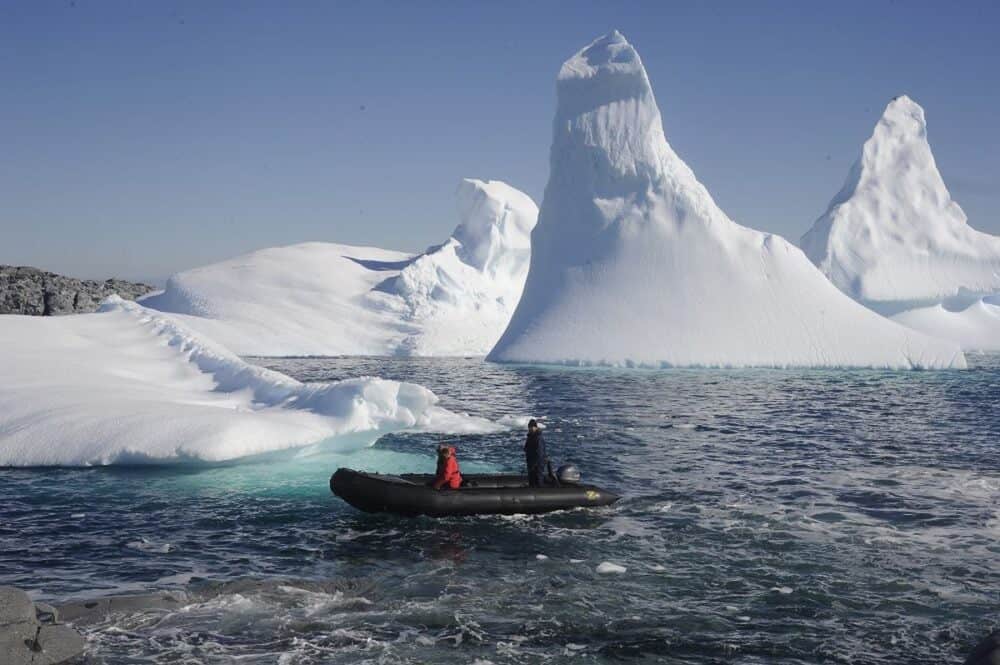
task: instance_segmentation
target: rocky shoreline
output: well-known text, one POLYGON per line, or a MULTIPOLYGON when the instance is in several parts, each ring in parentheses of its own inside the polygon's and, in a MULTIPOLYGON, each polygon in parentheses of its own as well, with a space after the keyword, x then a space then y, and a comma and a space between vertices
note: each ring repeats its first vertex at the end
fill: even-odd
POLYGON ((106 620, 111 614, 125 614, 154 610, 174 610, 184 605, 189 597, 183 592, 163 591, 137 595, 113 596, 61 604, 57 607, 41 602, 33 602, 26 592, 14 587, 0 586, 0 664, 5 665, 68 665, 78 662, 84 655, 85 641, 81 634, 65 621, 80 627, 106 620))
MULTIPOLYGON (((226 582, 206 584, 191 591, 156 591, 144 594, 112 596, 64 603, 56 607, 42 602, 33 602, 27 593, 14 587, 0 586, 0 664, 5 665, 69 665, 84 662, 85 638, 66 621, 76 626, 88 626, 108 620, 113 615, 123 615, 154 611, 174 611, 190 603, 205 601, 223 594, 250 594, 272 591, 277 587, 290 586, 309 591, 330 593, 347 589, 358 590, 355 584, 332 581, 263 580, 244 578, 226 582)), ((963 665, 1000 665, 1000 629, 996 629, 977 644, 964 661, 963 665)))
POLYGON ((33 603, 26 593, 13 587, 0 587, 0 654, 5 665, 56 665, 72 662, 83 654, 85 642, 82 636, 71 627, 61 622, 58 609, 44 603, 33 603))
POLYGON ((56 606, 41 602, 33 602, 26 592, 14 587, 0 585, 0 665, 71 665, 84 659, 85 640, 75 627, 85 627, 104 622, 114 615, 128 615, 145 612, 174 611, 192 602, 203 602, 223 594, 264 592, 288 585, 305 590, 328 592, 354 588, 351 583, 283 580, 262 580, 244 578, 220 583, 208 583, 191 591, 155 591, 143 594, 110 596, 61 603, 56 606))
POLYGON ((117 279, 99 280, 82 280, 40 270, 32 267, 0 265, 0 314, 12 314, 46 316, 93 312, 107 296, 115 294, 127 300, 133 300, 154 290, 153 286, 117 279))

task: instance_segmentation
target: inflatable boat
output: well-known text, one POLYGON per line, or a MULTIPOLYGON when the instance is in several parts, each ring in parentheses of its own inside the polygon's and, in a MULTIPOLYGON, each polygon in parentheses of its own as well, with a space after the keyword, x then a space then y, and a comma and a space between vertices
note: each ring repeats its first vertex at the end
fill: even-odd
POLYGON ((462 486, 458 489, 435 490, 430 486, 434 479, 434 474, 414 474, 388 475, 361 472, 341 467, 331 476, 330 485, 332 492, 354 507, 366 512, 377 513, 384 512, 407 516, 425 515, 435 517, 487 514, 532 514, 579 507, 607 506, 618 500, 619 496, 595 486, 580 483, 564 482, 543 487, 528 487, 527 476, 505 475, 464 475, 462 486))

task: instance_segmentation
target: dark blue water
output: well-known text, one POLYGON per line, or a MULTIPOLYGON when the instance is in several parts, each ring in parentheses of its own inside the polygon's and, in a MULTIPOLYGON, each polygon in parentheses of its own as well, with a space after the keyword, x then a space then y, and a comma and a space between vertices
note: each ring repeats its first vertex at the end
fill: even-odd
MULTIPOLYGON (((551 456, 580 465, 587 479, 627 497, 611 509, 508 518, 407 519, 360 514, 329 494, 327 479, 337 465, 388 471, 433 470, 435 436, 392 435, 367 452, 200 468, 56 470, 0 470, 0 584, 15 584, 55 601, 169 588, 201 593, 184 609, 123 615, 86 627, 91 663, 563 663, 956 663, 1000 619, 1000 357, 971 355, 972 370, 961 372, 753 371, 579 371, 502 367, 471 360, 288 359, 256 361, 310 382, 370 374, 422 383, 440 395, 446 407, 492 418, 544 417, 551 456), (250 577, 267 584, 233 588, 219 582, 250 577), (624 573, 601 573, 603 563, 626 568, 624 573)), ((518 470, 522 435, 518 432, 452 437, 465 470, 518 470)))

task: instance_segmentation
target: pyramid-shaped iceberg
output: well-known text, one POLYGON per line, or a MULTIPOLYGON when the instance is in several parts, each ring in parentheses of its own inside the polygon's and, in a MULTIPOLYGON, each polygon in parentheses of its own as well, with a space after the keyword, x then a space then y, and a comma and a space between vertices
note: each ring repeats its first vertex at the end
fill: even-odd
POLYGON ((844 292, 865 305, 911 327, 958 342, 968 349, 1000 349, 1000 238, 972 229, 959 205, 953 201, 938 170, 928 140, 924 110, 906 95, 891 100, 844 184, 827 209, 800 241, 809 258, 844 292))
POLYGON ((564 64, 557 79, 558 101, 551 152, 550 177, 532 240, 531 264, 524 292, 506 331, 489 356, 493 361, 628 366, 774 366, 963 367, 965 360, 956 344, 935 340, 887 320, 843 295, 797 248, 780 237, 748 229, 731 221, 668 144, 647 74, 636 51, 617 30, 591 43, 564 64))

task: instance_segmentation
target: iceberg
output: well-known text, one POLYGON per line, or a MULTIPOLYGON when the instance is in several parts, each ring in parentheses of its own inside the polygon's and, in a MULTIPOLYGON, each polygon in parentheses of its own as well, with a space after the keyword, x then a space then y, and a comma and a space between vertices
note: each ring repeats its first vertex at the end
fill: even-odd
POLYGON ((961 345, 963 349, 971 351, 1000 351, 1000 298, 984 298, 958 310, 950 310, 940 304, 903 311, 893 316, 893 320, 912 328, 943 339, 953 340, 961 345))
POLYGON ((331 383, 303 384, 280 373, 250 365, 217 344, 150 309, 113 297, 96 313, 53 318, 8 315, 0 318, 0 375, 0 466, 84 466, 118 464, 211 463, 295 449, 298 455, 310 450, 353 451, 370 445, 385 434, 403 430, 463 432, 493 431, 497 427, 482 419, 456 414, 437 405, 438 398, 423 386, 374 378, 360 378, 331 383))
POLYGON ((190 329, 203 333, 243 356, 342 355, 429 356, 485 355, 500 336, 518 302, 528 270, 531 232, 537 219, 538 209, 529 196, 502 182, 467 179, 460 183, 457 194, 460 223, 446 241, 417 256, 383 249, 317 242, 266 249, 171 276, 164 291, 142 299, 142 305, 168 313, 190 329))
POLYGON ((666 141, 659 110, 639 54, 616 30, 590 44, 567 61, 559 72, 549 180, 532 241, 530 268, 522 297, 509 324, 487 359, 504 362, 655 367, 680 366, 739 367, 837 366, 901 368, 961 368, 966 362, 957 345, 918 334, 863 307, 836 289, 799 249, 780 237, 740 226, 729 219, 666 141))
POLYGON ((1000 238, 972 229, 959 205, 953 200, 937 168, 928 140, 924 110, 906 95, 891 100, 840 190, 824 213, 801 239, 801 246, 812 261, 845 293, 868 307, 913 328, 960 343, 966 349, 1000 349, 1000 308, 990 300, 1000 293, 1000 238))

